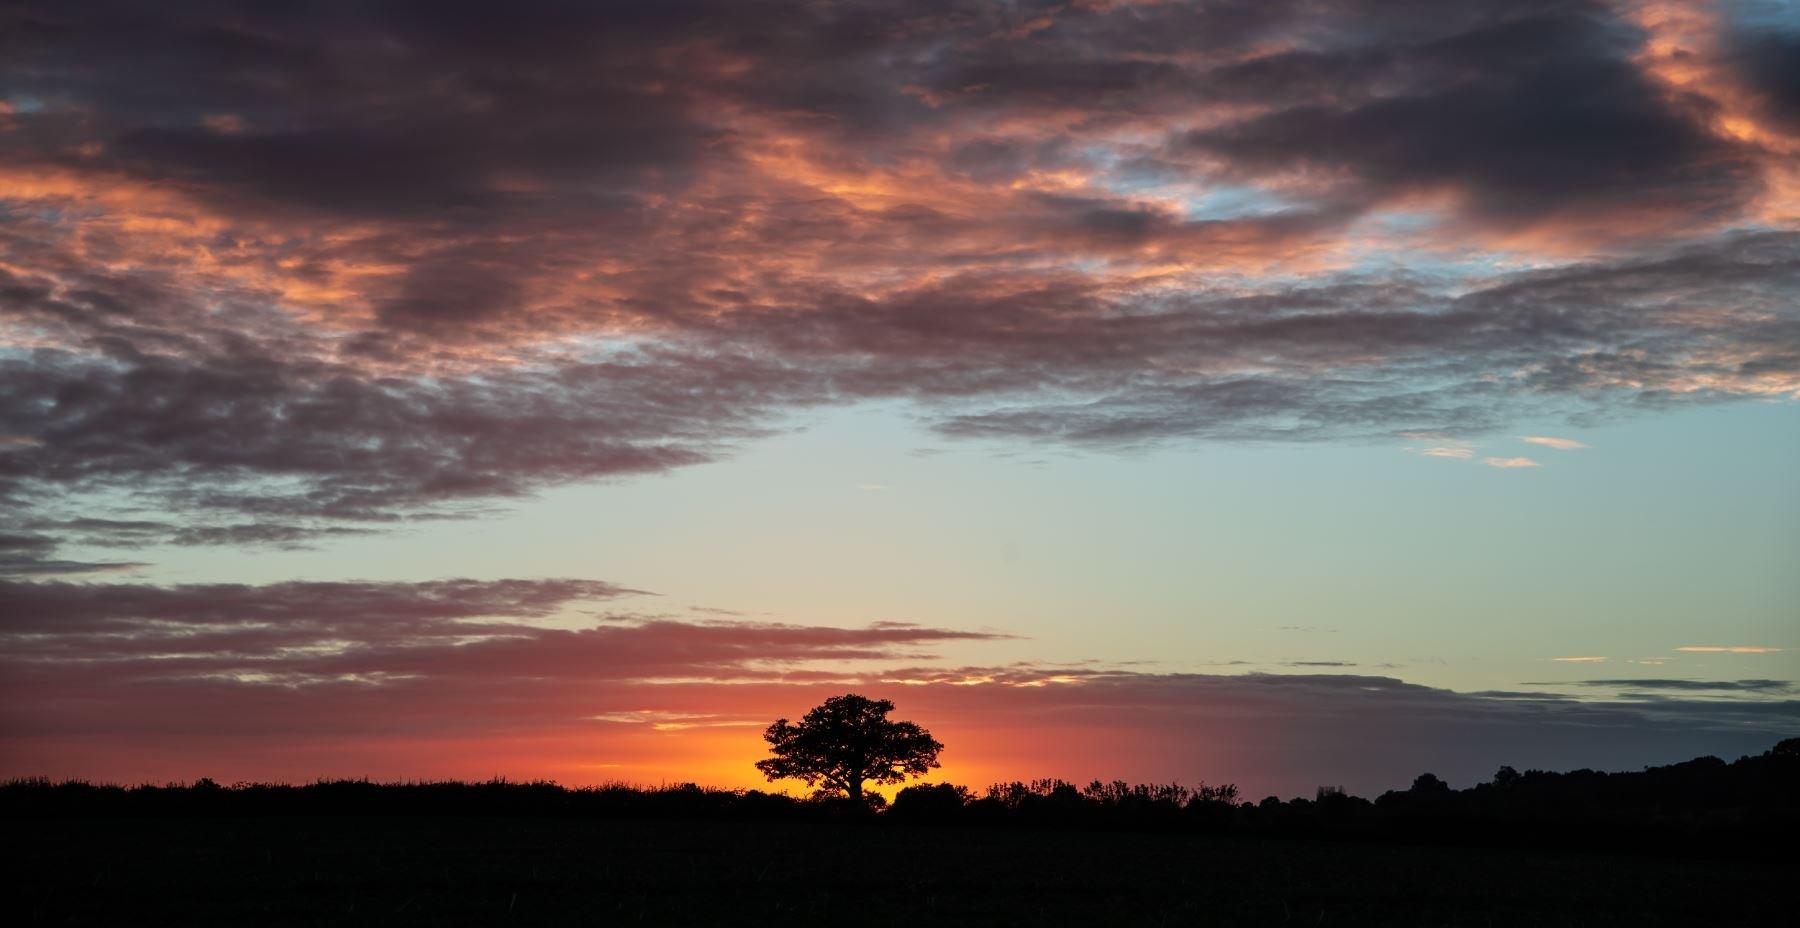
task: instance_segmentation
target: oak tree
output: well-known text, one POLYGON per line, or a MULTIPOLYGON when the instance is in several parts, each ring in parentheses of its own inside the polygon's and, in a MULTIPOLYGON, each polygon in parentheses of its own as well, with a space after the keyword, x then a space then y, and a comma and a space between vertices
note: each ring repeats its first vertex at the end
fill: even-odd
POLYGON ((807 713, 797 724, 781 718, 769 726, 764 735, 773 756, 755 764, 769 780, 791 778, 844 793, 858 803, 864 802, 864 784, 894 784, 938 767, 938 754, 944 746, 916 723, 887 719, 894 706, 890 700, 871 700, 853 693, 831 698, 807 713))

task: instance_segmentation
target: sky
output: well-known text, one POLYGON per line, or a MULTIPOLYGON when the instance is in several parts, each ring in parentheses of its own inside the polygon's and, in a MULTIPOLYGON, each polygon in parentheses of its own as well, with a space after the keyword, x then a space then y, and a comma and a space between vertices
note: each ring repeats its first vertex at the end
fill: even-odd
POLYGON ((1792 2, 690 2, 0 4, 0 773, 111 781, 507 778, 800 789, 760 779, 761 728, 845 691, 886 698, 948 745, 933 779, 970 784, 1047 777, 1238 783, 1250 796, 1400 789, 1425 770, 1465 787, 1499 768, 1612 769, 1761 751, 1800 730, 1800 14, 1792 2))

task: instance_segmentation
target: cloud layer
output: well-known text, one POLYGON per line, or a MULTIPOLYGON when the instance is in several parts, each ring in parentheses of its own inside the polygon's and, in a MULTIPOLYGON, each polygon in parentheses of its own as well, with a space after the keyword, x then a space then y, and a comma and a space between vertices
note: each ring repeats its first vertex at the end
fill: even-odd
POLYGON ((1633 765, 1702 753, 1755 751, 1800 720, 1800 708, 1781 681, 1612 680, 1592 684, 1676 694, 1607 703, 1519 693, 1461 694, 1374 675, 1168 674, 1089 666, 947 666, 937 653, 945 643, 994 641, 1006 636, 896 623, 837 628, 736 620, 584 619, 571 607, 635 593, 605 582, 564 580, 446 581, 423 583, 301 583, 159 587, 140 584, 4 583, 0 595, 0 774, 118 777, 475 776, 527 769, 581 783, 616 778, 701 777, 725 784, 751 784, 759 727, 851 687, 887 692, 953 747, 951 774, 968 780, 1022 775, 1238 778, 1252 789, 1307 793, 1318 775, 1338 776, 1363 791, 1397 787, 1424 768, 1460 781, 1484 776, 1498 766, 1633 765), (1722 691, 1749 691, 1756 701, 1708 700, 1722 691))
POLYGON ((560 482, 613 478, 712 460, 810 405, 907 398, 946 436, 1119 447, 1172 441, 1302 439, 1493 431, 1526 414, 1589 418, 1673 403, 1800 394, 1800 237, 1778 46, 1786 34, 1744 17, 1662 15, 1643 7, 1459 1, 1421 14, 1388 4, 928 4, 512 5, 505 16, 452 4, 303 5, 228 13, 204 4, 11 7, 0 125, 6 223, 0 237, 0 496, 31 508, 128 490, 143 503, 195 514, 165 536, 176 543, 302 542, 321 533, 465 510, 560 482))

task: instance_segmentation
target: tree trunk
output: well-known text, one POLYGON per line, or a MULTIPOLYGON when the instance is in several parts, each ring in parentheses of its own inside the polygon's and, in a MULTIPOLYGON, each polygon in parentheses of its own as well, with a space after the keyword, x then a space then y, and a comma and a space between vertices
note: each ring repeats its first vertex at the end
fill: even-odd
POLYGON ((859 776, 851 778, 849 784, 849 795, 852 800, 859 804, 863 803, 863 778, 859 776))

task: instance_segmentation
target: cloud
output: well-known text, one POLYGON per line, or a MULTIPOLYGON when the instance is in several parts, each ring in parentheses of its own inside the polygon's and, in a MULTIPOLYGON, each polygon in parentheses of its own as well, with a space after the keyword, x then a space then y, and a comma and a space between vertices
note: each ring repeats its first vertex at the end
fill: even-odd
POLYGON ((1579 663, 1598 663, 1605 662, 1608 658, 1604 656, 1568 656, 1566 657, 1556 657, 1549 659, 1556 662, 1579 663))
POLYGON ((342 365, 308 363, 268 356, 138 359, 121 365, 54 351, 16 362, 0 359, 0 417, 53 439, 7 453, 0 492, 24 498, 41 489, 100 490, 127 487, 224 522, 184 526, 166 536, 171 543, 297 543, 314 536, 357 531, 306 520, 390 521, 459 503, 517 496, 533 488, 560 482, 657 471, 712 459, 733 440, 760 433, 752 423, 790 385, 780 370, 716 354, 679 361, 663 352, 657 361, 625 355, 606 362, 565 365, 551 371, 495 371, 478 378, 373 379, 342 365))
MULTIPOLYGON (((131 338, 173 339, 172 292, 280 301, 387 358, 581 332, 752 336, 810 364, 857 357, 849 393, 1030 393, 1081 387, 1104 408, 1199 400, 1206 418, 1277 420, 1294 412, 1352 412, 1351 422, 1418 417, 1423 369, 1407 384, 1368 384, 1366 373, 1412 347, 1465 350, 1423 278, 1255 293, 1239 320, 1206 311, 1231 305, 1176 271, 1145 286, 1142 271, 1178 261, 1208 271, 1339 249, 1359 213, 1426 188, 1446 191, 1458 220, 1510 229, 1575 212, 1627 228, 1642 211, 1728 212, 1755 188, 1757 151, 1710 133, 1691 102, 1665 92, 1632 64, 1644 37, 1597 5, 1551 11, 1464 1, 1428 29, 1377 7, 1319 11, 1281 2, 1252 17, 1214 7, 1054 11, 1050 29, 1020 33, 999 9, 910 18, 907 29, 876 29, 880 5, 753 16, 726 4, 699 15, 629 17, 524 4, 504 21, 398 12, 256 14, 223 23, 204 10, 121 19, 101 9, 15 12, 16 90, 54 102, 5 136, 27 197, 89 207, 20 227, 12 274, 30 313, 131 338), (1214 219, 1188 216, 1192 191, 1249 177, 1286 208, 1214 219), (1173 359, 1214 344, 1186 378, 1159 377, 1133 391, 1123 371, 1171 370, 1157 344, 1173 359), (94 271, 102 257, 155 274, 107 281, 94 271), (1171 35, 1209 37, 1193 62, 1172 55, 1171 35), (192 256, 223 233, 230 258, 197 267, 192 256), (1322 190, 1286 183, 1291 171, 1342 177, 1322 190), (1276 370, 1251 377, 1243 360, 1273 353, 1276 370), (160 216, 154 241, 128 232, 143 215, 160 216), (1199 102, 1206 127, 1188 130, 1174 118, 1199 102), (1059 355, 1076 362, 1065 379, 1046 376, 1059 355), (1350 338, 1334 361, 1329 334, 1350 338), (1528 159, 1495 156, 1529 143, 1528 159), (957 370, 976 353, 987 370, 957 370)), ((1145 434, 1183 432, 1179 418, 1150 410, 1145 434)), ((1094 437, 1135 433, 1118 421, 1094 437)))
MULTIPOLYGON (((620 347, 604 358, 390 374, 311 335, 279 326, 249 342, 229 331, 180 326, 182 345, 155 346, 191 309, 167 303, 168 328, 70 333, 78 346, 0 359, 0 420, 34 441, 1 449, 0 490, 16 497, 126 485, 147 493, 163 488, 176 508, 218 519, 177 537, 185 544, 243 537, 243 515, 289 520, 284 528, 261 528, 277 543, 304 543, 303 519, 386 521, 451 505, 511 498, 553 483, 647 473, 715 459, 777 425, 788 410, 858 398, 912 396, 940 412, 935 426, 946 434, 1115 446, 1173 439, 1328 438, 1380 433, 1410 419, 1479 428, 1510 401, 1539 403, 1606 389, 1594 364, 1540 360, 1551 336, 1506 333, 1528 315, 1573 280, 1535 275, 1458 298, 1472 308, 1439 314, 1346 307, 1411 296, 1368 289, 1291 292, 1284 298, 1333 308, 1291 317, 1240 297, 1116 319, 1082 317, 1079 307, 1037 303, 1039 293, 994 295, 972 321, 948 323, 952 294, 915 294, 922 328, 900 339, 885 330, 904 319, 825 312, 809 321, 815 344, 793 344, 793 321, 767 315, 757 330, 674 337, 653 346, 620 347), (1518 394, 1477 375, 1486 364, 1453 369, 1485 351, 1523 372, 1518 394), (1422 398, 1402 375, 1410 368, 1420 377, 1466 378, 1422 398), (1180 354, 1203 363, 1196 374, 1145 375, 1142 363, 1165 369, 1180 354), (1099 396, 1077 407, 1031 398, 1051 390, 1099 396), (117 360, 91 352, 120 342, 139 345, 117 360), (1284 353, 1291 355, 1289 372, 1267 372, 1284 353), (1264 373, 1235 373, 1253 355, 1264 373), (1376 357, 1386 362, 1381 376, 1363 366, 1376 357), (1009 396, 1018 406, 979 411, 1009 396)), ((1596 269, 1556 313, 1567 330, 1598 288, 1645 285, 1636 271, 1596 269)), ((1616 323, 1611 317, 1579 323, 1568 336, 1585 345, 1616 323)), ((1744 257, 1730 287, 1749 287, 1768 268, 1744 257)), ((1781 337, 1774 329, 1751 350, 1754 328, 1743 332, 1744 350, 1775 352, 1781 337)), ((1657 278, 1688 273, 1697 257, 1655 265, 1657 278)), ((1740 376, 1775 376, 1777 363, 1739 367, 1740 376)), ((1658 326, 1648 315, 1619 312, 1617 324, 1658 326)), ((1646 371, 1605 373, 1643 383, 1646 371)))
POLYGON ((148 566, 141 562, 129 561, 80 561, 57 558, 52 555, 58 546, 56 538, 34 533, 0 533, 0 577, 13 576, 48 576, 123 571, 148 566))
POLYGON ((1749 97, 1760 110, 1771 118, 1791 128, 1800 128, 1800 71, 1794 63, 1800 56, 1800 29, 1795 29, 1780 3, 1750 3, 1731 4, 1729 9, 1737 16, 1727 25, 1725 40, 1727 65, 1744 84, 1749 97))
POLYGON ((1190 133, 1185 142, 1192 150, 1222 157, 1254 176, 1305 172, 1344 177, 1335 195, 1358 200, 1389 200, 1449 191, 1477 221, 1504 228, 1529 226, 1589 210, 1659 227, 1686 215, 1699 218, 1727 216, 1756 192, 1755 155, 1709 132, 1685 110, 1689 102, 1673 97, 1631 62, 1642 36, 1593 7, 1577 4, 1559 11, 1524 10, 1414 43, 1390 46, 1361 62, 1343 62, 1358 78, 1387 78, 1390 87, 1279 107, 1249 120, 1190 133))
POLYGON ((1749 679, 1733 681, 1715 681, 1659 678, 1655 679, 1600 679, 1576 681, 1569 684, 1541 684, 1546 685, 1572 685, 1589 687, 1706 692, 1782 692, 1792 688, 1791 681, 1767 679, 1749 679))
POLYGON ((1588 445, 1578 440, 1543 436, 1524 436, 1519 439, 1526 443, 1547 447, 1559 450, 1573 450, 1589 448, 1588 445))
POLYGON ((1542 466, 1536 461, 1525 457, 1490 457, 1483 458, 1483 463, 1491 467, 1504 469, 1527 468, 1534 468, 1542 466))
POLYGON ((954 640, 992 640, 1003 636, 883 622, 861 630, 817 628, 758 622, 689 622, 657 618, 571 630, 528 621, 551 618, 573 602, 633 595, 640 592, 602 582, 564 579, 480 581, 462 579, 425 582, 297 582, 259 586, 232 584, 161 586, 142 584, 5 583, 0 626, 15 671, 103 662, 120 681, 246 677, 297 686, 332 685, 379 676, 430 676, 441 671, 470 678, 493 674, 531 680, 568 676, 617 679, 705 674, 711 671, 750 672, 753 664, 902 657, 911 645, 954 640))
POLYGON ((650 710, 637 710, 625 712, 609 712, 588 716, 588 720, 622 724, 647 725, 656 731, 681 731, 697 728, 765 727, 768 723, 759 721, 726 719, 708 714, 691 714, 650 710))
POLYGON ((698 605, 691 605, 687 607, 690 612, 727 617, 741 617, 747 614, 743 612, 726 608, 698 605))
POLYGON ((1679 652, 1708 653, 1756 654, 1781 653, 1784 649, 1779 647, 1753 646, 1684 646, 1673 649, 1679 652))
MULTIPOLYGON (((281 11, 26 5, 7 12, 9 96, 0 139, 0 339, 0 498, 39 519, 155 517, 167 530, 42 529, 41 534, 154 544, 302 546, 431 518, 476 515, 552 485, 620 479, 719 460, 818 405, 901 400, 939 438, 1119 450, 1200 441, 1312 441, 1500 433, 1519 420, 1588 422, 1688 403, 1800 396, 1800 237, 1781 201, 1793 137, 1775 61, 1789 31, 1741 15, 1682 47, 1685 64, 1736 78, 1674 87, 1658 69, 1666 36, 1610 7, 1456 0, 1423 17, 1386 4, 969 6, 699 3, 672 13, 514 3, 505 15, 394 4, 348 10, 300 4, 281 11)), ((1434 438, 1420 454, 1472 460, 1463 443, 1434 438)), ((33 554, 70 571, 89 561, 33 554)))
MULTIPOLYGON (((1485 776, 1501 763, 1538 767, 1631 766, 1709 753, 1758 751, 1800 719, 1800 703, 1775 699, 1780 681, 1736 681, 1735 691, 1757 700, 1725 700, 1722 686, 1695 690, 1706 698, 1609 701, 1457 693, 1372 675, 1150 673, 1090 664, 947 665, 937 649, 1002 636, 894 622, 844 628, 747 621, 641 620, 590 625, 569 614, 576 603, 635 595, 628 587, 596 581, 545 579, 160 586, 129 584, 7 582, 0 598, 0 773, 159 778, 196 770, 227 777, 552 775, 585 783, 601 763, 613 778, 700 777, 727 784, 751 785, 760 726, 838 692, 903 686, 902 709, 950 745, 950 773, 967 781, 1024 775, 1235 780, 1253 789, 1304 793, 1324 768, 1361 792, 1401 786, 1423 768, 1460 782, 1485 776)), ((1679 691, 1686 682, 1612 681, 1679 691)))

